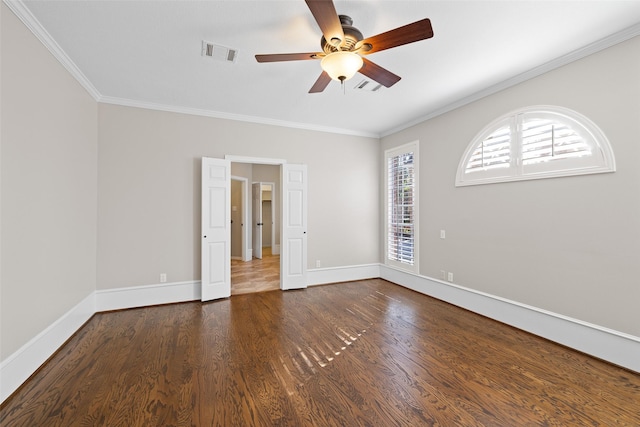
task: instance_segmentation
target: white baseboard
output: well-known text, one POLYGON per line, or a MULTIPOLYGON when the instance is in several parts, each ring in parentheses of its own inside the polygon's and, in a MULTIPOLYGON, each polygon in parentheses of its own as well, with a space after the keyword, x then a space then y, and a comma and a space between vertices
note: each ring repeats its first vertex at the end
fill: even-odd
POLYGON ((95 313, 95 294, 92 293, 10 356, 0 363, 0 404, 8 397, 25 381, 75 333, 95 313))
POLYGON ((380 277, 380 264, 366 264, 362 265, 328 268, 321 268, 311 269, 307 271, 308 286, 342 282, 348 281, 361 280, 380 277))
POLYGON ((201 300, 201 290, 200 281, 186 281, 182 282, 166 283, 133 287, 121 288, 96 291, 96 311, 98 312, 131 308, 189 301, 197 300, 201 300))
MULTIPOLYGON (((634 371, 640 373, 640 338, 541 309, 431 278, 402 271, 378 264, 363 265, 331 268, 308 269, 308 286, 381 277, 386 280, 480 314, 634 371)), ((77 331, 94 313, 98 312, 188 301, 200 300, 200 280, 95 291, 0 364, 0 403, 6 399, 77 331)))
POLYGON ((276 244, 272 246, 272 254, 275 255, 279 255, 280 253, 280 245, 278 244, 276 244))
POLYGON ((382 265, 380 269, 382 278, 416 291, 450 303, 550 340, 636 372, 640 372, 640 338, 627 334, 531 306, 442 281, 398 270, 382 265))

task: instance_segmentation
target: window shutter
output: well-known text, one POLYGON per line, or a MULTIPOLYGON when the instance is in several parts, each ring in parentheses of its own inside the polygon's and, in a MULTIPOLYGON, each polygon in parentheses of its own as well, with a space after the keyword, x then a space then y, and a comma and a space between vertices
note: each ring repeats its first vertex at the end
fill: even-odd
POLYGON ((387 178, 388 186, 388 194, 387 201, 388 205, 387 250, 387 256, 389 260, 414 265, 415 230, 415 220, 414 215, 415 209, 415 189, 414 152, 408 152, 388 158, 387 178))
POLYGON ((538 119, 534 118, 523 120, 522 127, 522 157, 523 165, 529 165, 552 160, 575 158, 585 156, 589 156, 592 154, 590 146, 586 143, 584 139, 568 125, 560 122, 547 119, 538 119))
POLYGON ((593 122, 576 112, 558 106, 533 106, 520 109, 500 117, 489 124, 471 141, 460 161, 456 175, 456 186, 462 186, 524 180, 611 172, 615 172, 615 160, 612 149, 605 135, 593 122))
POLYGON ((511 159, 511 127, 507 125, 500 128, 491 134, 480 143, 474 151, 466 165, 465 173, 500 168, 509 167, 511 159))

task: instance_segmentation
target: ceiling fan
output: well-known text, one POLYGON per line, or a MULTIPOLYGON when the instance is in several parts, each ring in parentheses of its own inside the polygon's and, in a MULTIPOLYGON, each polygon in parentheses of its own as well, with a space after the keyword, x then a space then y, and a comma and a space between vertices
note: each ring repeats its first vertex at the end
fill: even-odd
POLYGON ((304 0, 322 31, 321 44, 323 52, 273 54, 254 55, 259 63, 287 61, 320 59, 323 71, 308 93, 315 93, 322 92, 333 79, 342 83, 350 78, 358 71, 368 77, 386 87, 390 87, 399 81, 401 77, 381 67, 364 57, 369 54, 433 37, 433 31, 429 19, 424 19, 365 39, 359 30, 352 26, 353 20, 347 15, 338 15, 332 0, 304 0))

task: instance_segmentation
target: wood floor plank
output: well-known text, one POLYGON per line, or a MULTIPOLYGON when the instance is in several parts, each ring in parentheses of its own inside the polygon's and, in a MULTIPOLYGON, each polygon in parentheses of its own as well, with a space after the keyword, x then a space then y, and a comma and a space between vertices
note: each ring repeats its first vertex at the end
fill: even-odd
POLYGON ((0 426, 30 426, 405 426, 428 425, 499 426, 531 425, 566 426, 640 426, 640 375, 379 279, 286 291, 273 291, 239 295, 208 303, 194 302, 97 314, 0 408, 0 426))
POLYGON ((262 259, 253 258, 249 261, 244 261, 237 259, 232 259, 231 264, 231 295, 235 295, 276 290, 280 288, 280 256, 277 254, 273 255, 271 247, 262 247, 262 259))

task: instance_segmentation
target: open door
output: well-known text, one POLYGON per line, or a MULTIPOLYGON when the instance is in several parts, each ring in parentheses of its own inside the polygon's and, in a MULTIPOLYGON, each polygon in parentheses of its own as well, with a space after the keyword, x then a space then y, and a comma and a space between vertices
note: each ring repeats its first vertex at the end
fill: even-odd
POLYGON ((281 262, 281 289, 295 289, 307 287, 307 165, 283 164, 281 168, 282 196, 282 208, 281 213, 282 217, 281 262))
POLYGON ((231 242, 231 229, 230 164, 229 160, 202 157, 202 195, 201 202, 202 217, 201 274, 201 301, 207 301, 230 296, 231 284, 230 266, 231 242))
POLYGON ((262 237, 263 225, 262 202, 262 183, 252 183, 253 199, 252 207, 253 217, 253 258, 262 259, 262 237))

